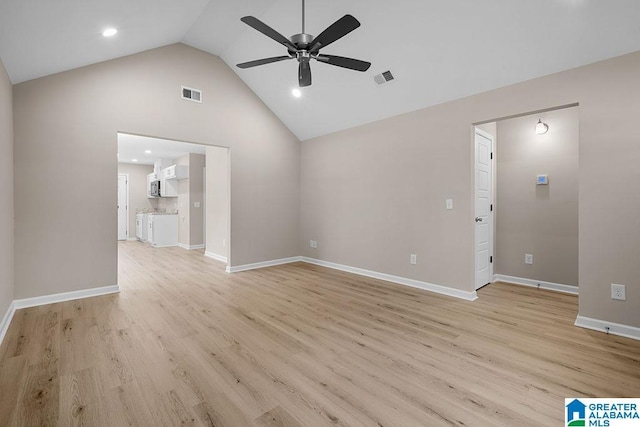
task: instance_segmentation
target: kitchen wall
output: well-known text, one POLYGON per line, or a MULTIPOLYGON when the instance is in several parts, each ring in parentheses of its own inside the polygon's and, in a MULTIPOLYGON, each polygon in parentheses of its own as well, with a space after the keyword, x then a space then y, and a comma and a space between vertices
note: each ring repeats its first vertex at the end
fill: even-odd
POLYGON ((204 175, 205 155, 190 153, 176 160, 176 165, 188 166, 189 178, 178 181, 179 239, 179 243, 184 246, 191 248, 201 248, 204 243, 204 175), (199 207, 194 206, 199 203, 199 207))
POLYGON ((193 154, 192 152, 189 156, 189 187, 190 201, 189 206, 190 226, 189 230, 190 234, 190 246, 200 246, 204 244, 204 178, 205 156, 200 154, 193 154), (195 207, 197 203, 200 207, 195 207))
MULTIPOLYGON (((180 245, 189 246, 190 244, 190 222, 191 218, 189 213, 190 201, 191 197, 189 189, 189 179, 178 181, 178 190, 177 207, 179 216, 178 235, 178 240, 180 245)), ((175 161, 176 165, 185 166, 189 167, 189 155, 182 156, 175 161)))
POLYGON ((174 197, 163 197, 155 199, 157 204, 157 208, 162 211, 169 212, 174 212, 179 209, 178 198, 174 197))
POLYGON ((12 102, 12 86, 3 64, 0 59, 0 329, 2 325, 2 321, 14 297, 14 180, 13 157, 14 144, 12 102))
POLYGON ((149 199, 147 196, 147 175, 153 172, 153 166, 147 165, 138 165, 123 163, 118 163, 118 174, 129 174, 129 238, 135 238, 136 226, 136 211, 139 209, 156 209, 157 203, 155 199, 149 199))
POLYGON ((23 298, 117 284, 117 250, 116 185, 105 185, 105 177, 117 175, 117 131, 205 144, 231 147, 231 265, 239 265, 299 255, 299 164, 300 142, 220 58, 182 44, 168 46, 14 85, 15 179, 16 240, 15 251, 16 298, 23 298), (201 104, 181 99, 181 85, 201 89, 205 101, 201 104), (43 177, 55 176, 56 192, 43 185, 43 177))
POLYGON ((640 106, 640 52, 491 91, 306 141, 301 146, 301 246, 303 255, 324 260, 415 279, 466 291, 474 291, 473 124, 576 103, 580 103, 579 196, 579 315, 640 328, 640 264, 636 261, 640 248, 640 198, 636 197, 640 173, 637 160, 640 156, 640 128, 637 124, 637 113, 640 106), (610 300, 610 283, 627 285, 627 301, 610 300), (454 198, 454 210, 445 210, 446 198, 454 198), (418 265, 409 264, 409 253, 418 254, 418 265), (318 249, 309 248, 310 238, 318 241, 318 249))
POLYGON ((225 260, 228 256, 229 228, 229 149, 218 147, 206 147, 206 252, 225 260))
POLYGON ((495 246, 495 273, 541 281, 578 286, 578 109, 574 107, 501 121, 496 124, 499 141, 499 151, 496 155, 497 163, 497 194, 496 198, 497 228, 495 246), (542 135, 535 134, 534 129, 538 118, 550 126, 548 132, 542 135), (536 185, 536 177, 539 173, 549 175, 549 185, 536 185), (532 254, 535 262, 531 265, 524 263, 525 254, 532 254))

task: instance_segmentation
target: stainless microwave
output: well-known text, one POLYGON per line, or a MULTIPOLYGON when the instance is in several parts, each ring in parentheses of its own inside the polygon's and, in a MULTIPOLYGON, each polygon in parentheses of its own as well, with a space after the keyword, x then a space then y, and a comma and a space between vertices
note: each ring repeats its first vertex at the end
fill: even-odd
POLYGON ((157 181, 153 181, 150 183, 150 187, 151 191, 150 192, 152 197, 161 197, 161 189, 160 182, 159 180, 157 181))

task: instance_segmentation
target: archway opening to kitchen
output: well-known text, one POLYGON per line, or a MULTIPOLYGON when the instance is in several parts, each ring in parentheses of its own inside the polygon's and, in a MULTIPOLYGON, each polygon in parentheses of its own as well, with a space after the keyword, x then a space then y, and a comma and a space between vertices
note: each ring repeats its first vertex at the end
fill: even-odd
POLYGON ((118 132, 118 187, 126 183, 126 191, 118 191, 118 241, 119 263, 126 260, 146 264, 147 260, 153 265, 164 256, 205 256, 217 260, 223 269, 228 263, 230 237, 229 214, 230 205, 229 164, 229 148, 118 132), (123 194, 128 194, 128 200, 124 200, 123 194))

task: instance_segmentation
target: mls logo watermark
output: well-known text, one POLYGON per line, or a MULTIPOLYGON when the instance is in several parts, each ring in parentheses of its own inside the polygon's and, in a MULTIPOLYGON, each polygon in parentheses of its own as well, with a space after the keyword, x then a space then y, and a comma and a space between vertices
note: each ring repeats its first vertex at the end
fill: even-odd
POLYGON ((616 427, 635 426, 640 427, 640 399, 623 398, 619 399, 599 398, 565 398, 565 426, 570 427, 580 426, 593 427, 616 427))

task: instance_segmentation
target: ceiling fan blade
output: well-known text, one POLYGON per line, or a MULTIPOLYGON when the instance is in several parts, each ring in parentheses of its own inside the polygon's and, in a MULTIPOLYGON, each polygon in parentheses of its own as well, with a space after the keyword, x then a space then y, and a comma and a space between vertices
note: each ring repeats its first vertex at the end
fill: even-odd
POLYGON ((344 57, 332 55, 327 55, 323 54, 316 57, 317 60, 324 63, 340 67, 363 72, 368 70, 372 63, 351 58, 344 57))
POLYGON ((295 52, 297 49, 290 40, 285 37, 258 19, 252 16, 246 16, 242 18, 241 17, 241 21, 286 47, 291 51, 295 52))
POLYGON ((359 27, 360 23, 356 18, 351 15, 347 14, 332 24, 316 37, 313 40, 310 44, 311 47, 310 52, 315 54, 321 48, 326 46, 336 41, 359 27))
POLYGON ((312 85, 312 79, 310 65, 309 61, 300 61, 299 66, 299 87, 304 87, 312 85))
POLYGON ((273 57, 256 60, 243 63, 237 64, 237 67, 244 69, 253 67, 267 64, 281 61, 285 60, 294 59, 290 56, 279 56, 277 57, 273 57))

